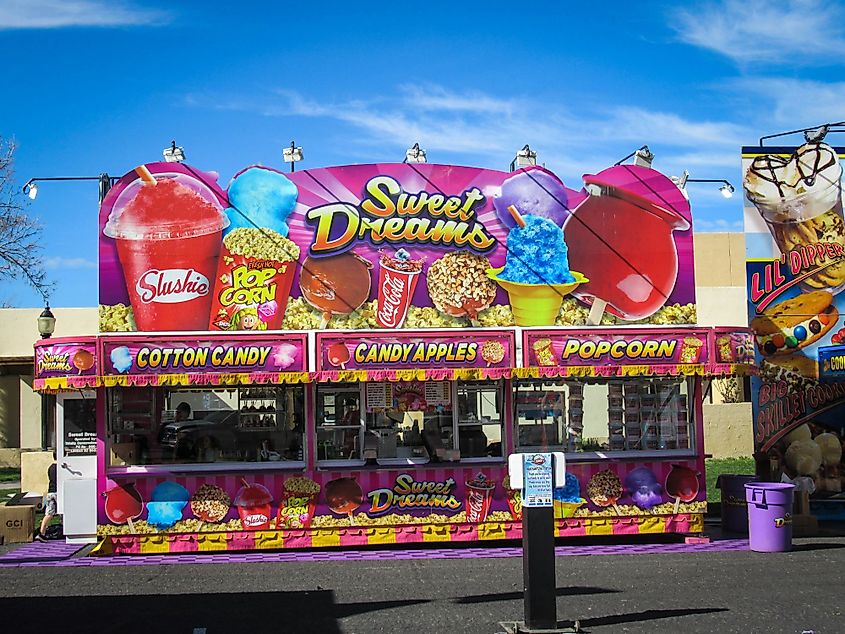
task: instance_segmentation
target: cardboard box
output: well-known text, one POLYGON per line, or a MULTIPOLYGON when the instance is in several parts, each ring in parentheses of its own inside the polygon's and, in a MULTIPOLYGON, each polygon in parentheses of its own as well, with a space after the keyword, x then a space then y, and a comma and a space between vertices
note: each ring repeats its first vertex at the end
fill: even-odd
POLYGON ((33 539, 35 519, 35 506, 0 506, 0 536, 5 544, 14 543, 22 543, 31 542, 33 539))

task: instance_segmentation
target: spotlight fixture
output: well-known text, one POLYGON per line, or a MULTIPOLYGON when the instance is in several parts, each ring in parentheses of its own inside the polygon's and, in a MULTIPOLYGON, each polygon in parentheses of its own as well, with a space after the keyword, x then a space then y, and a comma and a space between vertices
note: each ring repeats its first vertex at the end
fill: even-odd
POLYGON ((537 154, 526 144, 522 149, 518 150, 510 165, 510 171, 513 171, 518 168, 530 166, 535 166, 537 163, 537 154))
POLYGON ((183 162, 185 159, 185 155, 183 147, 177 146, 174 139, 170 147, 163 149, 163 156, 166 162, 183 162))
POLYGON ((404 163, 427 163, 427 158, 426 151, 420 147, 418 142, 406 151, 404 163))
POLYGON ((654 159, 654 155, 650 150, 647 145, 644 145, 639 148, 614 164, 615 167, 621 165, 630 158, 634 158, 634 165, 650 168, 654 159))
POLYGON ((291 172, 295 172, 295 163, 303 160, 304 156, 302 148, 295 145, 295 141, 291 141, 290 146, 283 149, 283 157, 284 161, 290 163, 291 172))
POLYGON ((685 189, 687 183, 693 182, 698 183, 722 183, 722 186, 718 189, 724 198, 728 199, 732 197, 735 190, 734 186, 728 181, 724 179, 699 179, 689 178, 689 172, 685 169, 680 177, 674 176, 670 178, 682 191, 686 195, 685 189))
POLYGON ((38 185, 33 182, 24 186, 24 193, 26 193, 31 200, 35 200, 37 196, 38 190, 38 185))
POLYGON ((807 143, 821 143, 830 132, 845 132, 845 121, 826 123, 820 126, 816 126, 777 133, 760 137, 758 145, 763 146, 765 140, 801 133, 803 133, 804 138, 807 143))

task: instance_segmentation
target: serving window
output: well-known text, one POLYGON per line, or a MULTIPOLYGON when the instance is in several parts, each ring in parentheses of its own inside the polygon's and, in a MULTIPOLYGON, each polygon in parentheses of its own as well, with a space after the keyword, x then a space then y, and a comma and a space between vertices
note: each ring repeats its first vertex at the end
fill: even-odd
POLYGON ((252 387, 177 389, 150 387, 130 387, 108 389, 109 466, 123 466, 165 464, 202 464, 236 462, 286 462, 303 463, 304 437, 304 388, 300 386, 250 386, 252 387))
POLYGON ((426 381, 370 382, 362 384, 326 384, 317 386, 317 465, 356 464, 407 465, 441 462, 483 460, 502 457, 503 393, 501 381, 473 382, 426 381))
POLYGON ((514 438, 517 451, 555 450, 575 453, 584 452, 599 452, 690 450, 692 446, 692 421, 689 399, 692 380, 680 378, 630 378, 623 380, 574 381, 570 380, 524 380, 515 382, 514 438))

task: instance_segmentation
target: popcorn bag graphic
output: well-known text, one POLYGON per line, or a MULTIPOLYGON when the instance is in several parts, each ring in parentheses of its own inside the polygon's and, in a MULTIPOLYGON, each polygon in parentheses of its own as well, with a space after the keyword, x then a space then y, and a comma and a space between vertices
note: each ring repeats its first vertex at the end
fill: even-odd
POLYGON ((300 249, 296 244, 272 229, 262 228, 236 228, 224 237, 216 276, 209 330, 272 330, 281 328, 289 297, 300 249))

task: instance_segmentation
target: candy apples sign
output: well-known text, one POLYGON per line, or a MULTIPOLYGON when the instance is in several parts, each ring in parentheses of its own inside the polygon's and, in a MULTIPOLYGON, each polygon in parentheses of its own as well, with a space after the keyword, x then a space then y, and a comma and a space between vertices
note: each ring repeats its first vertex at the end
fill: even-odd
POLYGON ((288 174, 260 166, 246 167, 221 188, 216 176, 179 163, 153 163, 126 174, 108 193, 100 212, 100 322, 102 331, 307 330, 582 325, 592 304, 598 303, 616 320, 695 323, 691 219, 688 201, 670 179, 653 169, 629 165, 613 166, 567 188, 552 172, 536 166, 510 173, 466 167, 423 164, 379 164, 323 168, 288 174))

